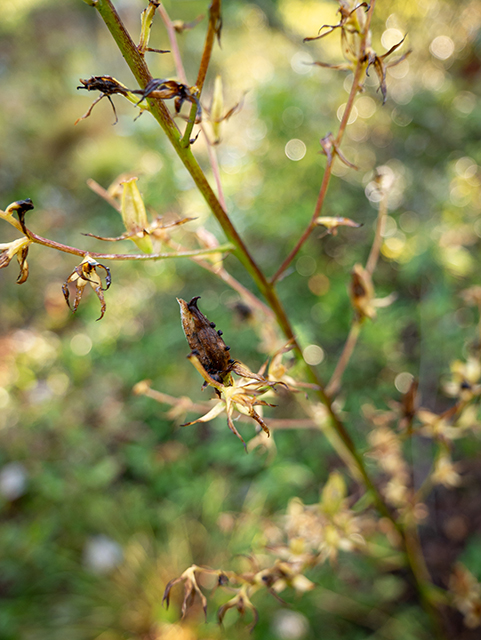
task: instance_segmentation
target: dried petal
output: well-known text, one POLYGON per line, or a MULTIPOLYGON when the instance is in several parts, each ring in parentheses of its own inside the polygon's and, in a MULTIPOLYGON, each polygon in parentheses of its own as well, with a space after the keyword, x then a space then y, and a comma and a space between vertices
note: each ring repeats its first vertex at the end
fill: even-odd
POLYGON ((29 269, 27 259, 28 252, 29 248, 29 243, 20 249, 17 253, 17 259, 20 266, 20 273, 17 279, 17 284, 23 284, 27 280, 29 273, 29 269))
POLYGON ((136 183, 138 178, 134 177, 121 183, 123 187, 121 206, 121 214, 127 233, 143 253, 152 253, 153 249, 151 237, 144 235, 149 225, 144 203, 141 195, 136 183))

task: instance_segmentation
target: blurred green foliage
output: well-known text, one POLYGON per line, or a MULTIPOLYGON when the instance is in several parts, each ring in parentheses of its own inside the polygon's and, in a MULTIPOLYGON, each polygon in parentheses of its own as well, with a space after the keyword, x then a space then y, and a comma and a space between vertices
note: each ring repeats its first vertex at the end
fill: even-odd
MULTIPOLYGON (((73 257, 35 246, 31 247, 29 282, 17 288, 14 264, 0 272, 0 637, 9 640, 193 638, 247 637, 243 623, 228 613, 225 634, 215 625, 214 606, 226 600, 219 591, 213 598, 206 625, 195 626, 199 611, 185 628, 166 626, 179 620, 176 605, 167 611, 160 606, 164 585, 192 562, 223 568, 244 562, 235 555, 263 549, 265 521, 277 518, 293 495, 311 503, 338 460, 323 437, 311 429, 276 432, 277 455, 269 458, 257 451, 246 456, 221 417, 214 422, 179 430, 152 399, 132 396, 132 386, 145 377, 165 393, 201 400, 201 379, 185 359, 188 349, 181 329, 175 297, 202 296, 202 310, 222 328, 233 353, 256 371, 264 360, 254 329, 235 312, 236 295, 217 279, 188 261, 114 265, 105 318, 97 324, 98 304, 91 291, 73 317, 65 305, 60 287, 77 262, 73 257)), ((321 345, 325 355, 319 371, 328 381, 353 318, 346 287, 352 266, 367 259, 377 207, 369 198, 374 167, 387 166, 395 178, 381 261, 374 278, 378 298, 397 292, 395 303, 379 310, 376 322, 366 324, 346 375, 341 403, 348 428, 362 447, 368 426, 360 408, 367 403, 382 408, 400 396, 399 374, 419 376, 422 405, 438 411, 450 406, 439 390, 441 376, 476 343, 477 310, 464 302, 459 292, 479 282, 481 125, 479 95, 481 10, 474 0, 377 3, 374 23, 375 45, 382 52, 407 31, 411 57, 388 72, 388 102, 383 108, 373 76, 361 97, 342 151, 360 170, 355 172, 338 163, 323 213, 351 217, 365 226, 320 240, 313 235, 278 288, 302 343, 321 345)), ((0 4, 0 206, 29 196, 37 206, 28 223, 37 233, 75 246, 103 250, 100 242, 79 235, 83 232, 112 236, 122 233, 121 217, 85 186, 89 177, 106 187, 123 171, 136 174, 147 205, 155 213, 193 216, 221 239, 221 232, 149 114, 134 122, 134 108, 115 97, 118 125, 106 100, 74 128, 73 123, 91 105, 92 95, 75 90, 80 79, 107 73, 132 87, 132 77, 95 11, 79 0, 9 0, 0 4)), ((205 88, 208 97, 216 72, 222 73, 228 106, 242 99, 244 108, 224 125, 224 140, 218 151, 229 211, 255 257, 268 273, 274 272, 310 219, 325 163, 317 140, 336 128, 338 107, 346 101, 350 78, 308 62, 339 59, 338 37, 304 45, 302 38, 335 21, 336 3, 293 0, 246 2, 225 2, 222 49, 216 49, 205 88), (305 143, 305 156, 294 162, 285 153, 290 139, 305 143)), ((253 638, 339 638, 429 638, 424 617, 402 576, 380 571, 372 560, 341 557, 338 564, 310 576, 320 587, 302 598, 282 594, 293 607, 284 609, 273 597, 260 595, 257 602, 261 615, 253 638), (287 636, 286 611, 303 632, 287 636)), ((179 37, 188 78, 195 78, 206 22, 179 37)), ((190 20, 207 11, 207 1, 165 2, 172 18, 190 20)), ((142 0, 125 0, 115 3, 132 34, 138 34, 142 0)), ((172 57, 149 53, 147 58, 155 77, 175 78, 172 57)), ((170 48, 160 19, 152 29, 152 47, 170 48)), ((299 417, 293 404, 283 400, 268 416, 299 417)), ((231 256, 225 266, 247 287, 253 284, 231 256)), ((419 477, 427 470, 422 448, 414 457, 419 477)), ((465 551, 468 558, 479 557, 479 534, 465 551)), ((480 445, 473 441, 462 456, 476 461, 480 445)), ((205 146, 201 140, 193 147, 207 167, 205 146)), ((2 243, 15 237, 8 225, 2 225, 2 243)))

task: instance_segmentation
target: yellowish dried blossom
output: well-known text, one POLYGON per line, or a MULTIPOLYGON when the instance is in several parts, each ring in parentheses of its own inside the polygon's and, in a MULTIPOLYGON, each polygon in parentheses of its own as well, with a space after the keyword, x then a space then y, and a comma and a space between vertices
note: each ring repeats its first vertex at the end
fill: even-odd
POLYGON ((452 397, 456 397, 465 402, 469 402, 472 398, 481 394, 481 386, 479 383, 481 376, 481 363, 477 358, 469 357, 465 363, 459 360, 452 363, 451 368, 452 378, 444 387, 446 393, 452 397))
POLYGON ((421 423, 420 433, 425 436, 435 439, 455 439, 460 437, 463 435, 461 430, 450 425, 447 419, 426 409, 418 409, 417 416, 421 423))
POLYGON ((31 241, 26 236, 15 240, 9 243, 0 244, 0 269, 8 266, 15 255, 20 267, 20 273, 17 279, 17 284, 22 284, 27 280, 29 271, 28 267, 27 256, 31 241))
POLYGON ((472 628, 476 628, 481 625, 481 585, 462 563, 457 563, 449 580, 449 588, 453 597, 453 604, 464 616, 464 622, 467 627, 472 628))
POLYGON ((459 464, 453 463, 450 456, 447 452, 444 452, 436 458, 434 470, 431 476, 431 479, 434 484, 441 484, 448 488, 451 488, 459 486, 461 482, 461 477, 457 470, 459 468, 459 464))
POLYGON ((350 293, 351 303, 356 313, 359 320, 366 318, 374 319, 376 315, 374 303, 374 289, 371 277, 368 271, 359 264, 355 264, 352 271, 351 278, 350 293))

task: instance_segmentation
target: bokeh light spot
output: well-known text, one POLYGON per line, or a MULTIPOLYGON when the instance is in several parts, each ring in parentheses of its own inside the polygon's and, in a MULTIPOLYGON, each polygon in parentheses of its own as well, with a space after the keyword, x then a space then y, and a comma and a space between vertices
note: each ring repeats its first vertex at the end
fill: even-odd
POLYGON ((306 347, 303 351, 303 357, 307 364, 315 366, 319 364, 323 361, 325 356, 324 351, 320 346, 313 344, 306 347))
POLYGON ((296 161, 300 161, 306 154, 307 149, 305 144, 302 140, 298 139, 292 139, 285 145, 285 153, 287 157, 291 160, 296 161))
POLYGON ((454 52, 455 46, 453 41, 450 37, 443 35, 437 37, 430 43, 429 49, 432 55, 441 60, 447 60, 454 52))

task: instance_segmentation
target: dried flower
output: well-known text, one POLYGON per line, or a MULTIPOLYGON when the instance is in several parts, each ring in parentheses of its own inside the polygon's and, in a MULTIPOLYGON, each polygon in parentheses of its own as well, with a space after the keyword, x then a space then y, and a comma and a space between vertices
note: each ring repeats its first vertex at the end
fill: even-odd
POLYGON ((372 65, 379 79, 379 88, 382 94, 384 104, 387 96, 386 81, 386 70, 404 60, 410 54, 410 50, 394 62, 386 63, 386 59, 401 46, 405 38, 380 56, 372 48, 370 31, 366 31, 366 16, 363 8, 369 9, 369 5, 365 2, 359 3, 354 0, 339 0, 341 18, 338 24, 332 25, 323 25, 319 31, 319 36, 305 38, 304 41, 317 40, 328 35, 337 29, 341 31, 341 48, 346 62, 339 64, 329 64, 321 62, 314 62, 313 64, 322 67, 354 72, 358 64, 361 62, 363 74, 359 82, 360 88, 372 65), (325 29, 324 33, 320 32, 325 29))
POLYGON ((195 596, 197 594, 202 602, 202 606, 205 616, 207 616, 207 602, 206 598, 198 585, 196 577, 196 572, 205 572, 212 573, 212 570, 192 565, 181 574, 181 576, 170 581, 166 586, 162 600, 162 604, 166 603, 166 608, 168 608, 170 604, 170 594, 172 587, 179 583, 184 582, 184 596, 182 604, 182 617, 184 617, 188 608, 192 606, 194 602, 195 596))
POLYGON ((475 628, 481 625, 481 585, 462 563, 456 563, 449 581, 449 586, 450 590, 453 595, 453 604, 464 616, 464 621, 467 627, 471 628, 475 628))
POLYGON ((105 266, 99 263, 87 255, 80 265, 76 266, 74 270, 63 285, 62 289, 66 302, 70 307, 69 296, 70 296, 68 287, 69 283, 75 283, 76 287, 76 293, 71 311, 75 313, 82 297, 86 285, 88 282, 95 292, 101 304, 101 315, 97 320, 102 319, 106 309, 106 305, 103 293, 110 287, 111 281, 110 270, 105 266), (101 278, 97 272, 97 268, 102 268, 106 273, 105 283, 106 282, 105 288, 103 287, 101 278))
POLYGON ((356 312, 358 319, 362 320, 367 317, 373 320, 376 316, 376 312, 374 306, 374 288, 372 283, 371 274, 359 264, 355 264, 352 271, 351 278, 350 294, 351 302, 356 312))
POLYGON ((421 423, 421 427, 420 432, 427 437, 440 440, 447 439, 449 440, 461 437, 463 435, 460 429, 451 426, 446 418, 442 416, 425 409, 418 409, 417 416, 421 423))
POLYGON ((252 632, 258 621, 259 617, 257 609, 255 608, 250 599, 248 594, 249 590, 249 585, 242 585, 242 586, 236 595, 226 603, 219 608, 217 615, 219 623, 222 624, 227 610, 235 608, 243 617, 248 610, 252 613, 253 621, 248 629, 252 632))
POLYGON ((260 414, 255 411, 255 406, 272 406, 258 397, 282 382, 272 382, 260 375, 252 372, 239 362, 229 357, 229 348, 221 337, 222 331, 215 331, 215 323, 209 321, 198 308, 197 302, 200 297, 196 296, 188 303, 181 299, 177 299, 181 308, 181 319, 186 338, 192 351, 188 358, 204 379, 204 385, 213 387, 219 399, 218 403, 204 415, 199 418, 183 425, 187 426, 200 422, 210 421, 225 411, 227 415, 228 426, 231 430, 246 446, 245 442, 233 423, 233 413, 237 411, 254 419, 266 434, 270 433, 260 414), (241 379, 233 380, 232 373, 236 373, 241 379))
POLYGON ((434 470, 431 476, 431 479, 434 484, 442 484, 447 488, 451 488, 459 486, 461 482, 461 477, 457 471, 460 465, 453 463, 450 454, 445 451, 438 456, 436 460, 434 470))
POLYGON ((189 87, 186 85, 173 80, 157 79, 152 79, 147 84, 144 89, 138 90, 134 90, 130 93, 141 95, 141 99, 136 103, 139 104, 148 97, 159 98, 163 100, 175 98, 174 104, 176 114, 180 113, 181 107, 186 100, 197 107, 196 111, 195 122, 198 123, 202 120, 202 110, 199 99, 199 89, 195 86, 189 87))
POLYGON ((101 91, 100 95, 92 104, 86 113, 76 120, 75 125, 79 122, 89 117, 95 105, 105 97, 107 97, 112 107, 116 119, 114 124, 117 124, 118 119, 115 107, 113 102, 111 96, 115 94, 119 94, 127 97, 129 93, 127 87, 113 77, 106 75, 102 76, 93 76, 87 80, 80 79, 81 85, 76 88, 79 89, 84 89, 88 91, 101 91))
MULTIPOLYGON (((324 154, 328 160, 328 164, 331 165, 336 155, 346 166, 356 170, 359 168, 358 167, 346 159, 346 158, 341 151, 339 146, 336 141, 332 133, 329 133, 321 139, 320 143, 322 150, 320 153, 324 154)), ((354 223, 347 226, 361 226, 354 223)), ((349 220, 345 218, 341 218, 344 220, 349 220)))
POLYGON ((444 388, 447 394, 454 397, 458 397, 461 401, 466 402, 472 400, 474 396, 479 396, 481 392, 481 386, 479 383, 481 376, 481 363, 476 357, 469 357, 466 362, 458 361, 454 361, 451 365, 452 380, 445 384, 444 388))
POLYGON ((22 284, 27 280, 29 272, 27 257, 28 252, 31 241, 27 237, 23 237, 8 243, 0 244, 0 269, 8 266, 13 257, 17 255, 17 260, 20 266, 20 273, 17 279, 17 284, 22 284))
POLYGON ((209 115, 209 119, 211 124, 213 135, 213 140, 212 142, 215 146, 221 142, 221 123, 227 120, 239 110, 242 106, 242 100, 234 105, 233 107, 226 112, 224 112, 224 105, 222 79, 220 75, 217 75, 215 79, 213 95, 210 110, 206 109, 209 115))
POLYGON ((336 217, 322 216, 315 219, 315 224, 324 226, 327 230, 327 233, 336 236, 339 227, 344 226, 359 228, 363 225, 361 223, 357 223, 352 220, 348 218, 342 217, 336 217))

